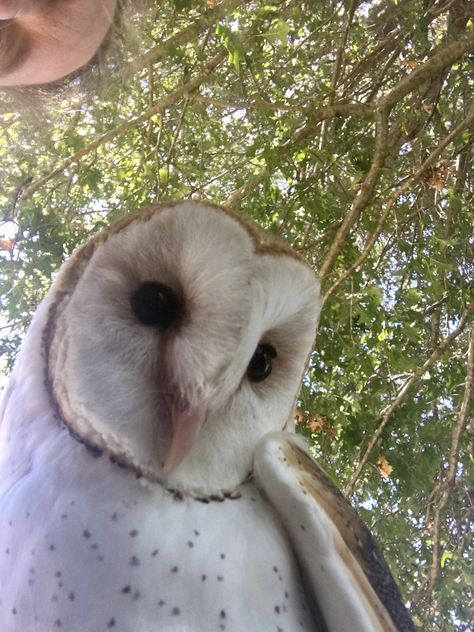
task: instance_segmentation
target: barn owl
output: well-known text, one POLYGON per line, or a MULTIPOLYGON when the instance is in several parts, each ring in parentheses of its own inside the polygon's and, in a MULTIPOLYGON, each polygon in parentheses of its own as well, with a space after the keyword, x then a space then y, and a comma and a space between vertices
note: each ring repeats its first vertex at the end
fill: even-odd
POLYGON ((126 217, 85 244, 63 266, 33 320, 4 399, 0 434, 0 631, 5 632, 185 632, 404 631, 413 629, 383 558, 355 514, 313 460, 304 443, 285 428, 290 420, 304 367, 312 348, 320 305, 318 282, 311 268, 286 245, 230 211, 205 203, 189 201, 145 209, 126 217))

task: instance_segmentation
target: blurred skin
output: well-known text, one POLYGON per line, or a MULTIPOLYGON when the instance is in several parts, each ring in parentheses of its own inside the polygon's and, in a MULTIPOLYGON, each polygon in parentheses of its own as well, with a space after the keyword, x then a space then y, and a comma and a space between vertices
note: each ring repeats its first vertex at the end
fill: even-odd
POLYGON ((45 84, 55 81, 73 72, 90 61, 101 45, 111 25, 115 11, 117 0, 0 0, 0 86, 19 86, 45 84))

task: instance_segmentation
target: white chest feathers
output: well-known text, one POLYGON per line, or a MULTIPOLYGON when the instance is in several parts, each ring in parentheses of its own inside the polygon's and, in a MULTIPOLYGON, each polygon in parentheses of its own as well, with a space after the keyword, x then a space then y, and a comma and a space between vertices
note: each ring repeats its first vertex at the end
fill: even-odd
POLYGON ((102 463, 83 453, 82 467, 89 469, 88 475, 62 478, 62 467, 54 464, 40 472, 27 474, 3 499, 0 521, 1 560, 0 629, 6 632, 52 632, 57 629, 72 632, 119 630, 125 632, 192 631, 313 630, 311 614, 291 547, 273 510, 252 482, 242 485, 240 498, 207 503, 187 498, 179 500, 156 484, 147 486, 109 463, 102 463), (114 486, 108 478, 108 468, 113 468, 114 486), (96 480, 89 488, 92 475, 96 480))

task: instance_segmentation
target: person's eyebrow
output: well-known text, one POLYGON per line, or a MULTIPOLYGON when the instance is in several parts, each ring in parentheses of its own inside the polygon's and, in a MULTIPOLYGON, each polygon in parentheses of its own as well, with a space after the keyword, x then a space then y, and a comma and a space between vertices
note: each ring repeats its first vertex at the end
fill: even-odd
POLYGON ((12 20, 0 20, 0 77, 6 76, 17 70, 21 67, 28 57, 31 49, 31 43, 25 32, 12 20))

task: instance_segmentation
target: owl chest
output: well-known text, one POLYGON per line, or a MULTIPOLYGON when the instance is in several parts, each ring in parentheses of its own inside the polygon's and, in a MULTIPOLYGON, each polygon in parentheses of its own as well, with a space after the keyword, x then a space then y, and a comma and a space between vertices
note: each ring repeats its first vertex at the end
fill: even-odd
POLYGON ((3 550, 0 565, 1 588, 0 629, 6 632, 52 631, 60 628, 73 632, 112 630, 134 632, 286 631, 314 629, 297 567, 285 534, 266 501, 252 484, 243 485, 240 499, 206 503, 190 499, 178 500, 158 486, 153 489, 144 488, 136 480, 121 473, 116 485, 98 484, 67 485, 59 480, 45 482, 35 477, 26 477, 2 501, 0 536, 3 550))

